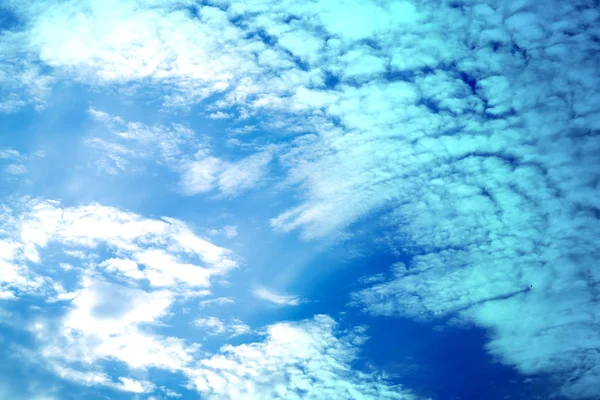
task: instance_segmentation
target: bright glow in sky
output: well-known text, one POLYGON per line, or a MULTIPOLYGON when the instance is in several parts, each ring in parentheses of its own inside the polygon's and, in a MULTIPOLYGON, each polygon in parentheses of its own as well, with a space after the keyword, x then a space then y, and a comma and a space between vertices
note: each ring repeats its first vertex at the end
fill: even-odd
POLYGON ((594 1, 468 0, 461 1, 289 0, 0 0, 0 399, 116 399, 341 399, 465 400, 600 399, 600 13, 594 1))

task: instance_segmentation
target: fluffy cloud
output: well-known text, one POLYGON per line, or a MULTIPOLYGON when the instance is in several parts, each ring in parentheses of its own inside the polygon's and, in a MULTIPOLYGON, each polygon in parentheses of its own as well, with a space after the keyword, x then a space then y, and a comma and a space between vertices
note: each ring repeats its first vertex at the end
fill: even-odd
MULTIPOLYGON (((174 299, 173 295, 166 291, 147 292, 126 286, 113 284, 96 279, 85 279, 77 297, 71 303, 71 309, 60 322, 59 328, 52 332, 49 324, 41 321, 35 323, 32 329, 43 344, 41 354, 56 365, 60 360, 72 363, 82 363, 90 369, 100 360, 109 360, 120 361, 133 370, 153 367, 175 371, 190 363, 199 347, 193 345, 187 346, 182 339, 171 337, 161 337, 150 332, 141 326, 156 323, 165 316, 174 299)), ((100 376, 100 372, 93 372, 94 376, 100 376)), ((89 376, 88 371, 82 377, 89 376)))
MULTIPOLYGON (((395 266, 390 280, 357 293, 354 300, 374 314, 408 316, 427 319, 455 314, 490 330, 489 352, 526 374, 549 373, 561 387, 562 394, 575 398, 596 397, 598 374, 597 275, 594 261, 600 253, 594 238, 599 235, 597 173, 599 158, 597 94, 598 30, 593 27, 600 14, 584 2, 540 6, 527 1, 503 4, 472 2, 462 4, 405 6, 402 23, 385 22, 383 7, 372 5, 360 14, 383 22, 350 34, 326 18, 318 22, 295 7, 281 13, 302 17, 287 25, 277 13, 246 21, 247 25, 273 36, 275 52, 282 45, 305 64, 301 70, 284 72, 267 87, 259 79, 245 87, 246 97, 233 90, 227 98, 232 103, 244 101, 246 110, 277 111, 297 116, 295 123, 316 133, 295 138, 280 160, 288 170, 287 182, 302 187, 306 201, 272 219, 273 228, 283 231, 299 230, 307 237, 323 237, 346 227, 375 211, 385 211, 385 243, 397 251, 416 255, 409 266, 395 266), (320 52, 313 58, 294 47, 300 37, 320 52), (317 78, 324 68, 335 77, 332 89, 317 84, 317 78), (335 35, 326 43, 308 39, 317 36, 315 25, 335 35), (354 41, 367 36, 373 45, 365 46, 354 41), (310 33, 292 33, 299 26, 310 33), (523 312, 532 322, 522 323, 523 312), (523 347, 539 340, 543 345, 523 347)), ((259 2, 248 6, 232 5, 230 12, 247 15, 248 10, 266 11, 267 4, 259 2)))
POLYGON ((21 175, 26 174, 28 170, 27 167, 21 164, 11 164, 5 167, 5 171, 7 174, 14 175, 21 175))
POLYGON ((198 368, 189 372, 192 386, 208 399, 262 399, 266 398, 281 399, 323 399, 413 399, 417 398, 400 386, 387 383, 385 376, 375 373, 363 373, 352 369, 350 365, 357 356, 357 348, 365 339, 363 331, 359 329, 348 332, 338 331, 335 321, 328 316, 320 315, 308 320, 292 323, 278 323, 268 327, 264 341, 233 346, 227 345, 217 354, 200 362, 198 368))
POLYGON ((181 221, 165 218, 159 220, 147 219, 142 216, 99 205, 94 205, 69 208, 61 208, 57 202, 47 201, 33 201, 23 205, 28 209, 20 217, 20 244, 24 259, 36 263, 40 262, 39 248, 44 248, 53 243, 59 243, 72 251, 79 248, 90 249, 103 245, 107 246, 114 252, 114 256, 99 262, 97 266, 129 278, 148 281, 153 287, 205 287, 210 285, 209 280, 211 276, 222 275, 232 268, 236 267, 237 263, 228 250, 216 246, 198 237, 181 221), (202 267, 192 262, 194 258, 206 264, 202 267))
MULTIPOLYGON (((163 392, 169 397, 179 397, 177 393, 146 378, 150 371, 168 371, 183 376, 189 388, 208 398, 368 398, 415 399, 409 392, 388 382, 384 374, 354 370, 351 365, 366 338, 362 328, 341 332, 330 317, 319 316, 307 321, 277 323, 259 331, 264 340, 236 346, 226 345, 214 356, 201 351, 199 344, 172 334, 159 333, 159 328, 165 328, 174 312, 174 303, 187 299, 191 288, 208 286, 211 274, 221 275, 237 264, 230 252, 198 238, 182 222, 168 218, 151 219, 105 206, 62 207, 58 202, 26 199, 10 208, 4 205, 0 220, 0 249, 1 287, 11 294, 15 302, 31 294, 50 303, 60 302, 60 314, 32 311, 30 317, 4 321, 17 329, 24 329, 36 339, 34 348, 15 344, 19 357, 26 357, 65 380, 89 387, 96 386, 136 394, 163 392), (203 267, 174 261, 186 257, 202 260, 207 266, 203 267), (207 280, 195 281, 196 270, 206 271, 207 280), (58 261, 64 258, 70 259, 73 265, 58 261), (155 282, 153 274, 163 277, 155 282)), ((208 335, 228 339, 250 333, 250 328, 237 318, 198 317, 191 324, 208 335)), ((258 293, 267 300, 279 304, 298 305, 298 298, 265 290, 258 293)), ((200 301, 200 307, 232 303, 233 299, 223 297, 200 301)))
POLYGON ((63 378, 88 386, 99 385, 118 390, 139 393, 155 391, 154 384, 124 376, 111 377, 100 368, 101 362, 120 362, 133 371, 151 368, 173 371, 179 371, 193 363, 199 346, 177 337, 157 335, 152 327, 163 323, 175 301, 197 295, 197 288, 209 287, 211 276, 221 276, 238 264, 230 251, 216 246, 198 237, 181 221, 167 218, 151 219, 109 207, 97 205, 63 208, 58 202, 25 199, 10 206, 3 205, 0 221, 0 293, 3 300, 18 301, 26 296, 33 295, 48 303, 61 302, 66 310, 64 314, 54 318, 40 313, 24 327, 37 338, 38 350, 27 349, 22 352, 51 371, 63 378), (73 265, 57 261, 77 257, 73 265))
POLYGON ((599 236, 597 175, 590 171, 599 166, 595 97, 589 87, 599 75, 589 72, 598 46, 585 20, 598 19, 598 13, 572 4, 540 8, 528 2, 498 7, 475 3, 461 10, 430 11, 430 17, 441 29, 433 34, 447 33, 443 18, 456 27, 445 42, 455 47, 452 67, 443 59, 430 71, 416 71, 407 83, 419 93, 389 119, 391 108, 363 97, 356 101, 356 114, 340 113, 338 104, 334 110, 348 128, 366 130, 330 132, 328 139, 344 149, 329 155, 322 150, 323 140, 316 138, 301 144, 289 158, 293 173, 307 186, 307 202, 273 220, 273 226, 281 230, 304 229, 307 236, 319 236, 348 225, 366 212, 386 208, 382 241, 395 250, 415 254, 410 265, 395 265, 387 279, 355 293, 352 300, 373 315, 403 316, 426 320, 453 315, 490 330, 489 352, 503 362, 517 367, 524 374, 546 373, 555 379, 562 395, 573 398, 592 398, 599 394, 595 382, 599 380, 597 283, 596 260, 600 250, 593 238, 599 236), (356 118, 359 109, 368 110, 375 106, 370 118, 356 118), (297 162, 322 151, 316 163, 297 162), (472 52, 457 44, 459 39, 472 44, 472 52), (340 217, 323 218, 340 210, 340 217), (319 171, 335 171, 333 178, 319 171))
POLYGON ((219 111, 217 112, 208 114, 208 118, 217 120, 220 119, 229 119, 234 117, 234 115, 230 113, 226 113, 219 111))

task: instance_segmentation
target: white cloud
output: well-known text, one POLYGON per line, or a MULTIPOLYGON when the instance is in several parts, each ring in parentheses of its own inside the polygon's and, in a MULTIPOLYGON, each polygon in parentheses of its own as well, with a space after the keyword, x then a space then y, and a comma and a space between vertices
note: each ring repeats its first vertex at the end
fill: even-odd
POLYGON ((242 159, 232 162, 212 156, 206 138, 196 134, 188 128, 174 123, 170 126, 158 125, 151 126, 137 122, 127 122, 120 118, 94 109, 87 110, 94 119, 103 123, 110 130, 110 138, 93 137, 86 139, 86 144, 98 150, 97 156, 90 164, 102 171, 113 175, 136 170, 135 163, 139 161, 156 163, 165 166, 181 175, 180 187, 184 194, 190 195, 218 190, 222 195, 233 196, 259 185, 261 180, 267 173, 267 168, 279 146, 270 146, 242 159))
MULTIPOLYGON (((405 271, 397 266, 388 280, 361 291, 363 306, 372 313, 428 318, 455 313, 490 330, 489 351, 526 373, 550 373, 563 384, 562 393, 572 397, 598 396, 597 322, 595 261, 598 257, 598 181, 593 172, 598 169, 598 124, 597 12, 585 2, 538 3, 512 2, 500 5, 482 1, 453 7, 432 3, 346 1, 343 6, 326 1, 312 3, 255 1, 230 3, 226 10, 201 6, 197 20, 165 1, 148 7, 133 1, 113 2, 72 2, 32 9, 31 32, 2 37, 9 72, 1 77, 13 94, 0 110, 11 110, 28 102, 38 104, 44 84, 29 98, 21 98, 22 88, 33 88, 40 69, 32 63, 8 64, 15 54, 29 52, 62 74, 93 84, 140 82, 165 85, 167 104, 186 106, 216 93, 225 94, 218 107, 238 107, 241 119, 261 112, 272 131, 296 134, 280 156, 289 184, 301 188, 304 200, 272 219, 272 227, 285 232, 298 230, 307 238, 327 237, 376 212, 385 211, 386 241, 395 251, 419 253, 405 271), (522 344, 542 336, 546 344, 524 352, 522 344), (516 325, 522 310, 531 315, 532 323, 516 325), (335 89, 326 87, 326 72, 334 76, 335 89), (254 32, 263 32, 271 38, 264 43, 254 32)), ((231 161, 204 154, 188 160, 181 184, 189 194, 217 190, 230 196, 257 184, 265 174, 266 157, 259 154, 240 161, 231 161)))
MULTIPOLYGON (((28 39, 26 33, 7 29, 3 29, 2 35, 0 35, 0 88, 2 92, 2 100, 0 100, 0 113, 12 113, 30 104, 37 109, 45 108, 45 100, 55 79, 42 72, 43 68, 36 56, 28 47, 28 39)), ((7 15, 13 13, 9 8, 2 12, 7 15)))
POLYGON ((26 205, 30 209, 21 219, 19 228, 24 257, 32 262, 40 262, 39 249, 46 247, 50 243, 59 243, 71 250, 91 249, 103 243, 119 254, 100 263, 100 266, 133 279, 147 279, 152 285, 178 287, 210 286, 209 277, 223 274, 238 264, 228 250, 216 246, 194 235, 186 225, 180 221, 164 218, 160 220, 146 219, 141 216, 109 207, 94 205, 71 208, 61 208, 57 202, 45 201, 34 201, 26 205), (202 266, 185 261, 191 256, 197 257, 206 264, 202 266), (135 263, 145 266, 142 271, 135 263))
MULTIPOLYGON (((26 327, 36 338, 39 348, 28 351, 29 357, 61 378, 86 386, 99 386, 132 393, 153 393, 160 390, 170 397, 179 397, 171 389, 159 387, 156 383, 136 378, 151 368, 182 374, 188 381, 188 386, 208 398, 239 398, 238 394, 250 398, 292 398, 296 397, 321 398, 415 398, 396 385, 388 384, 383 374, 358 372, 349 367, 364 339, 361 329, 350 332, 338 332, 332 319, 323 315, 309 321, 276 324, 267 328, 265 341, 236 346, 226 346, 213 357, 200 352, 200 345, 176 336, 159 334, 157 328, 164 327, 176 301, 185 297, 180 295, 182 287, 196 285, 191 278, 166 287, 154 285, 139 287, 140 274, 146 277, 162 257, 192 253, 222 273, 235 265, 229 252, 199 239, 180 221, 167 218, 156 220, 104 206, 61 207, 57 201, 24 201, 18 208, 17 219, 7 210, 2 216, 2 230, 12 231, 19 241, 0 241, 0 257, 8 262, 19 262, 32 267, 32 274, 43 273, 37 265, 50 265, 46 248, 52 245, 59 253, 65 249, 84 265, 70 270, 81 274, 76 287, 70 294, 50 267, 45 273, 56 279, 51 290, 49 281, 43 294, 70 295, 63 300, 65 313, 54 318, 44 313, 36 314, 26 327), (114 376, 109 367, 113 363, 127 367, 133 376, 114 376), (274 367, 283 367, 275 374, 267 374, 274 367), (144 269, 138 269, 139 262, 146 264, 144 269), (228 381, 229 389, 221 384, 228 381)), ((201 317, 192 324, 212 336, 240 337, 252 331, 247 325, 235 318, 201 317)), ((263 290, 266 299, 275 303, 298 304, 299 298, 263 290)), ((233 303, 233 299, 222 297, 199 302, 201 307, 233 303)), ((186 268, 170 265, 170 274, 186 268)))
POLYGON ((0 149, 0 159, 6 159, 10 160, 17 159, 20 157, 20 153, 16 150, 9 148, 3 148, 5 149, 0 149))
POLYGON ((298 296, 287 294, 283 294, 264 287, 256 287, 252 292, 253 295, 258 298, 274 304, 278 306, 295 306, 299 305, 302 301, 298 296))
POLYGON ((192 159, 194 154, 206 147, 205 138, 186 127, 180 124, 160 125, 148 125, 137 122, 128 122, 121 118, 93 108, 89 108, 88 113, 96 121, 102 124, 107 131, 108 135, 100 135, 96 133, 84 140, 86 144, 98 152, 91 159, 90 163, 98 169, 107 173, 116 174, 144 168, 140 163, 151 162, 176 170, 180 168, 180 165, 192 159))
MULTIPOLYGON (((403 31, 421 18, 413 5, 407 2, 389 5, 348 1, 341 7, 332 7, 327 1, 317 1, 308 7, 287 0, 276 5, 258 1, 250 3, 233 2, 224 10, 211 6, 198 7, 195 19, 171 1, 141 5, 133 1, 112 1, 101 4, 87 1, 82 3, 53 3, 45 8, 20 6, 22 18, 32 20, 32 29, 21 34, 30 52, 56 71, 89 84, 102 85, 144 81, 147 85, 162 85, 165 104, 173 106, 186 106, 218 93, 228 92, 227 102, 241 104, 252 98, 257 98, 259 104, 272 103, 300 87, 321 84, 322 78, 319 67, 338 69, 349 62, 339 57, 354 46, 354 41, 376 36, 385 36, 392 30, 403 31), (263 42, 256 33, 261 30, 276 39, 273 45, 263 42), (295 59, 315 67, 315 71, 298 68, 295 59), (244 17, 244 25, 234 24, 232 20, 244 17), (289 15, 301 17, 291 23, 285 19, 289 15), (325 32, 331 37, 326 41, 325 32), (342 27, 338 21, 346 21, 342 27)), ((358 58, 350 67, 361 68, 357 63, 383 65, 380 56, 373 54, 358 58)), ((220 118, 227 115, 221 111, 212 114, 220 118)))
MULTIPOLYGON (((222 91, 228 88, 234 75, 228 68, 234 67, 244 71, 250 71, 255 68, 247 51, 240 51, 235 47, 242 39, 243 33, 230 24, 225 13, 214 7, 203 7, 199 14, 200 21, 195 21, 182 9, 173 7, 175 2, 153 3, 151 8, 132 2, 110 1, 101 5, 94 2, 83 4, 68 3, 54 4, 37 15, 29 37, 32 47, 43 62, 59 70, 67 71, 80 80, 99 84, 118 83, 144 79, 173 86, 165 101, 174 105, 185 104, 205 98, 216 91, 222 91)), ((255 40, 254 47, 258 46, 260 42, 255 40)))
POLYGON ((208 116, 209 119, 219 120, 220 119, 230 119, 234 117, 234 114, 230 113, 225 113, 221 111, 216 111, 218 112, 210 113, 208 116))
POLYGON ((172 304, 177 300, 184 300, 202 293, 195 288, 210 286, 210 276, 221 275, 238 265, 231 253, 199 238, 181 221, 168 218, 150 219, 113 208, 97 205, 63 208, 58 202, 25 199, 15 205, 15 212, 3 205, 0 246, 0 292, 3 298, 18 301, 23 295, 32 294, 43 297, 48 302, 61 301, 66 313, 56 319, 42 314, 29 323, 28 329, 36 336, 40 347, 35 355, 36 362, 64 378, 88 386, 99 385, 139 394, 156 390, 152 383, 127 377, 113 378, 100 368, 100 362, 119 362, 134 370, 153 368, 178 371, 194 362, 199 346, 177 337, 158 335, 153 328, 169 315, 172 304), (58 262, 52 267, 55 258, 61 259, 61 249, 70 257, 76 256, 83 265, 66 269, 76 277, 77 283, 63 281, 65 268, 58 262), (145 280, 151 285, 146 291, 138 288, 139 280, 145 280), (45 249, 50 246, 58 250, 58 255, 45 249), (199 259, 204 265, 196 265, 199 259))
POLYGON ((80 371, 58 365, 53 365, 54 372, 63 379, 69 380, 85 386, 103 386, 131 393, 146 393, 154 391, 154 385, 147 381, 141 381, 127 377, 120 377, 118 382, 112 381, 106 374, 98 372, 80 371))
POLYGON ((266 399, 298 399, 302 398, 317 399, 359 399, 416 399, 410 393, 399 386, 387 383, 384 375, 373 373, 368 374, 351 369, 351 363, 357 356, 357 346, 365 340, 362 331, 341 332, 336 329, 336 323, 329 316, 319 315, 313 319, 294 323, 283 322, 269 326, 264 341, 233 346, 227 345, 217 354, 201 361, 197 368, 188 372, 191 379, 191 386, 200 392, 204 399, 266 399))
POLYGON ((0 150, 0 161, 5 160, 9 162, 9 163, 3 167, 4 173, 15 178, 26 174, 29 170, 27 165, 29 161, 38 158, 43 158, 45 155, 43 150, 39 150, 28 154, 23 154, 18 151, 11 148, 5 148, 0 150))
POLYGON ((179 369, 192 359, 192 355, 197 349, 193 346, 186 346, 182 340, 177 338, 156 336, 141 326, 153 324, 166 315, 174 299, 174 295, 167 291, 148 292, 95 279, 86 278, 78 295, 72 302, 72 307, 61 322, 56 332, 49 332, 44 323, 38 323, 33 330, 45 345, 41 354, 51 360, 61 360, 74 363, 80 362, 92 368, 98 360, 119 360, 133 369, 154 367, 172 370, 179 369))
POLYGON ((205 300, 199 302, 199 307, 202 308, 214 305, 218 305, 231 304, 235 303, 234 299, 229 297, 219 297, 217 298, 205 300))
POLYGON ((221 194, 228 196, 234 196, 242 192, 259 185, 261 180, 267 173, 267 167, 273 158, 273 150, 267 149, 247 157, 235 162, 229 162, 213 157, 206 157, 190 162, 185 165, 181 183, 184 193, 188 195, 212 191, 217 188, 221 194))
POLYGON ((205 318, 199 318, 193 321, 193 326, 203 329, 210 335, 233 337, 249 333, 251 328, 238 319, 233 319, 229 321, 225 321, 216 317, 207 317, 205 318))
POLYGON ((207 232, 211 235, 224 235, 226 238, 231 239, 237 236, 238 234, 238 229, 236 225, 227 225, 219 229, 212 229, 207 232))
POLYGON ((163 386, 163 387, 160 388, 164 393, 166 397, 177 398, 179 398, 183 396, 174 391, 163 386))
POLYGON ((120 378, 122 390, 135 393, 145 393, 150 392, 154 390, 154 385, 149 382, 145 381, 141 381, 126 377, 122 377, 120 378))
POLYGON ((9 165, 5 167, 4 171, 8 174, 13 175, 21 175, 25 174, 29 171, 28 170, 26 166, 21 164, 9 164, 9 165))
POLYGON ((47 280, 35 274, 25 265, 20 262, 19 258, 19 254, 22 250, 22 244, 11 238, 0 239, 0 297, 3 299, 16 299, 15 293, 35 293, 49 283, 47 280))
POLYGON ((120 117, 111 115, 103 111, 96 109, 90 106, 87 111, 95 120, 110 124, 112 123, 120 125, 125 125, 125 121, 120 117))

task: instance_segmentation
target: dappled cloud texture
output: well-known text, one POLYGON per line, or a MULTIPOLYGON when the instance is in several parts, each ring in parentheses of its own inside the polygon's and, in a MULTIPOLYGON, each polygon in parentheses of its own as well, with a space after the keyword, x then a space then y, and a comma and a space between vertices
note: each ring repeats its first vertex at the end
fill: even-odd
MULTIPOLYGON (((234 108, 241 117, 261 115, 263 128, 281 134, 277 157, 284 184, 300 190, 299 204, 272 216, 271 227, 280 232, 296 231, 306 239, 319 239, 352 228, 352 224, 378 212, 383 229, 376 239, 393 251, 413 256, 410 262, 393 266, 388 277, 353 294, 352 303, 372 314, 430 320, 450 316, 489 329, 488 352, 525 374, 550 373, 564 396, 591 399, 600 395, 599 248, 600 165, 599 14, 596 1, 538 2, 526 1, 312 2, 208 2, 203 7, 187 2, 53 2, 9 3, 15 15, 28 21, 27 31, 12 30, 1 37, 3 74, 0 78, 9 95, 0 107, 6 113, 28 104, 44 107, 43 97, 58 75, 93 85, 124 85, 137 82, 163 86, 163 107, 186 107, 219 93, 211 111, 234 108), (17 95, 22 92, 32 93, 26 100, 17 95), (9 63, 17 55, 23 62, 9 63)), ((190 195, 217 189, 225 194, 252 189, 223 178, 235 164, 213 158, 191 161, 183 176, 184 192, 190 195)), ((267 176, 270 157, 257 148, 248 176, 267 176)), ((221 385, 205 383, 197 387, 219 397, 221 385)))

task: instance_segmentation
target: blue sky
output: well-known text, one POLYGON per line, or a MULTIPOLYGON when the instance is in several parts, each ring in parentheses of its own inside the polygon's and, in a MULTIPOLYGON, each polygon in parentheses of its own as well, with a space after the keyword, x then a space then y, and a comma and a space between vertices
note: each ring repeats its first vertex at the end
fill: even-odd
POLYGON ((592 2, 474 1, 268 1, 116 0, 0 1, 0 398, 21 399, 407 399, 596 399, 600 397, 600 266, 600 139, 599 12, 592 2))

